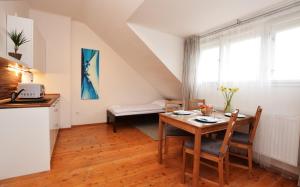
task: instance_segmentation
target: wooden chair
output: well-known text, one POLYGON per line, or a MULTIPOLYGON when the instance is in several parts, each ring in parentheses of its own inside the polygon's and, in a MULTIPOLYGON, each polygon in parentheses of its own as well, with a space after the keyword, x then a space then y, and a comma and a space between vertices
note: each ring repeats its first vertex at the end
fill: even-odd
POLYGON ((165 103, 165 112, 172 112, 176 110, 179 110, 183 108, 183 101, 179 100, 166 100, 165 103))
POLYGON ((200 108, 200 105, 205 105, 205 99, 193 99, 189 101, 189 104, 188 109, 191 110, 195 110, 200 108))
POLYGON ((259 122, 262 111, 262 107, 258 106, 253 123, 250 125, 249 130, 249 134, 245 133, 237 132, 236 131, 234 132, 230 143, 230 147, 235 147, 239 149, 247 150, 247 156, 245 156, 238 154, 230 152, 230 156, 231 155, 244 159, 248 160, 248 166, 246 166, 234 163, 231 163, 229 164, 240 168, 248 169, 249 175, 250 178, 252 175, 252 168, 253 148, 253 143, 256 132, 259 122))
MULTIPOLYGON (((217 183, 204 178, 200 178, 203 180, 213 183, 219 184, 219 186, 224 186, 224 161, 225 163, 225 167, 226 171, 225 172, 226 176, 225 178, 227 183, 228 183, 229 171, 229 153, 228 149, 230 140, 233 133, 234 128, 236 124, 236 121, 239 110, 235 110, 237 111, 233 112, 227 127, 226 133, 223 141, 219 141, 203 137, 202 138, 201 143, 201 152, 200 157, 211 161, 219 163, 217 169, 213 166, 206 164, 208 163, 202 163, 205 165, 218 170, 219 178, 219 182, 217 183)), ((186 172, 186 154, 190 154, 193 155, 194 153, 194 141, 189 140, 185 142, 183 150, 183 183, 185 183, 185 175, 193 176, 191 175, 193 174, 186 172)), ((199 167, 197 166, 192 166, 195 167, 199 167)))
MULTIPOLYGON (((178 138, 182 140, 182 146, 183 144, 185 139, 189 138, 192 134, 189 133, 185 131, 169 125, 166 125, 165 130, 164 147, 164 153, 168 153, 168 140, 171 138, 178 138)), ((179 100, 167 100, 165 104, 165 112, 172 112, 176 110, 182 109, 183 105, 183 101, 179 100)))

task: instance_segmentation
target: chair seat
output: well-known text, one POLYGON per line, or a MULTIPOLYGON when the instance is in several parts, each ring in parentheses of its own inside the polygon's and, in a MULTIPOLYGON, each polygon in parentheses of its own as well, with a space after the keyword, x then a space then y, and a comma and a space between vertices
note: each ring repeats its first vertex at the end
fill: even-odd
POLYGON ((246 144, 249 143, 249 134, 240 132, 234 132, 232 136, 231 141, 236 142, 242 143, 246 144))
MULTIPOLYGON (((204 152, 209 153, 214 155, 219 156, 220 152, 220 149, 222 145, 223 141, 217 140, 215 140, 207 138, 202 137, 201 142, 201 151, 204 152)), ((188 140, 187 142, 186 140, 184 146, 187 148, 194 149, 194 140, 188 140)))
POLYGON ((192 134, 188 132, 172 126, 168 125, 167 125, 165 129, 165 135, 168 136, 191 136, 192 134))

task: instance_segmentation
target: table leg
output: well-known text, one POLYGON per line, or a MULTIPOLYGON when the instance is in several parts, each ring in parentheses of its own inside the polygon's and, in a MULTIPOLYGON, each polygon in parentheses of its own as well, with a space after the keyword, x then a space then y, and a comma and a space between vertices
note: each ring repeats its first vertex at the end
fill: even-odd
POLYGON ((158 146, 158 161, 161 165, 162 161, 162 157, 163 141, 163 136, 164 128, 164 124, 160 117, 159 118, 159 122, 158 137, 159 135, 158 139, 159 137, 158 146))
POLYGON ((198 185, 199 176, 200 168, 200 160, 201 144, 201 129, 197 129, 196 134, 195 132, 194 147, 194 152, 193 167, 192 184, 193 187, 197 187, 198 185))

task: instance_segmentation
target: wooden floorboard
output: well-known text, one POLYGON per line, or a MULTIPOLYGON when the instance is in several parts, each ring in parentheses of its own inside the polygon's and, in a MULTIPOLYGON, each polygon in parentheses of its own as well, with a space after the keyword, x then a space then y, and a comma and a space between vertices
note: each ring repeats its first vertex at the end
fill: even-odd
MULTIPOLYGON (((52 170, 48 172, 44 172, 0 181, 0 187, 50 187, 54 186, 65 187, 98 186, 103 187, 134 186, 147 187, 151 186, 164 187, 180 187, 191 186, 191 181, 187 176, 187 184, 181 184, 181 154, 179 144, 175 140, 171 141, 171 147, 163 165, 158 164, 157 159, 157 143, 136 129, 128 126, 118 128, 118 133, 113 133, 110 126, 103 124, 94 125, 74 127, 70 129, 64 129, 60 131, 56 146, 53 154, 52 163, 52 170)), ((292 187, 296 186, 296 181, 292 181, 275 174, 256 167, 254 169, 254 175, 252 179, 248 179, 248 175, 247 171, 239 168, 230 167, 230 187, 261 187, 265 186, 272 187, 292 187)), ((201 175, 217 180, 215 171, 203 166, 201 169, 201 175)), ((215 185, 203 182, 199 182, 199 186, 210 187, 215 185)))

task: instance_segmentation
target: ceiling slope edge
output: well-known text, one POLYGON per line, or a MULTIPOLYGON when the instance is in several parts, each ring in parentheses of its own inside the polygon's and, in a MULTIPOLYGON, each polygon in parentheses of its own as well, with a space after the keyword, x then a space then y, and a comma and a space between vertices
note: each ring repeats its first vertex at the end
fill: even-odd
POLYGON ((128 22, 129 27, 145 44, 162 63, 171 71, 176 78, 180 81, 182 80, 182 69, 184 40, 183 38, 166 33, 162 32, 149 28, 145 27, 141 25, 128 22))

